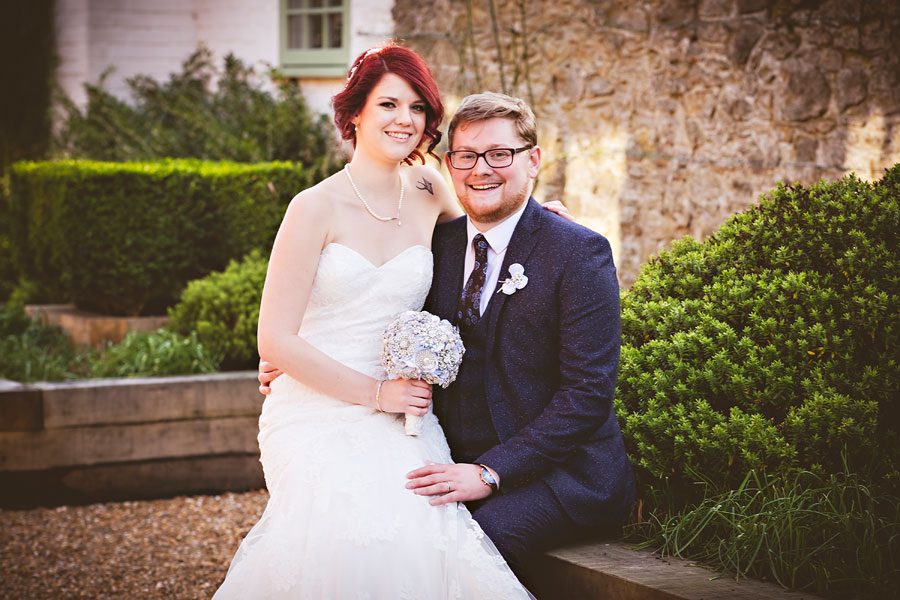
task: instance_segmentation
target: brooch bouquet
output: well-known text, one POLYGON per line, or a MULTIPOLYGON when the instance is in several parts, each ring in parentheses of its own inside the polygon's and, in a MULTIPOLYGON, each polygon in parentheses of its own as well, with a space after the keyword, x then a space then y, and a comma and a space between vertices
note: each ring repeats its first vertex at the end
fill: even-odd
MULTIPOLYGON (((384 331, 381 358, 383 366, 390 379, 419 379, 445 388, 455 380, 465 349, 457 329, 448 322, 426 311, 404 311, 384 331)), ((405 430, 408 435, 418 435, 422 430, 423 418, 413 415, 406 415, 405 430)))

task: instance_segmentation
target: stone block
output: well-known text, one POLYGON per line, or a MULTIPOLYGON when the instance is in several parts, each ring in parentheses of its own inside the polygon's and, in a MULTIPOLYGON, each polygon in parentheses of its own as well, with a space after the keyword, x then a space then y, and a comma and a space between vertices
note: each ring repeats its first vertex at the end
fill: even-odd
POLYGON ((868 94, 868 86, 869 78, 861 64, 856 63, 839 72, 837 77, 836 94, 836 99, 840 110, 843 111, 849 107, 859 104, 865 100, 868 94))
POLYGON ((729 45, 729 56, 736 64, 741 66, 745 65, 753 49, 762 36, 764 32, 763 28, 759 24, 752 23, 750 24, 742 24, 734 34, 729 45))
POLYGON ((36 471, 58 467, 85 466, 160 459, 227 454, 249 454, 257 451, 258 418, 249 417, 218 418, 96 427, 76 427, 52 430, 0 432, 0 471, 36 471))
POLYGON ((706 19, 724 18, 730 16, 734 4, 734 0, 700 0, 698 12, 700 17, 706 19))
POLYGON ((818 141, 814 138, 807 135, 799 134, 794 136, 793 143, 794 152, 796 161, 803 163, 815 164, 818 148, 818 141))
POLYGON ((786 85, 783 91, 782 106, 782 115, 785 119, 793 121, 803 121, 822 116, 827 110, 831 94, 831 88, 825 75, 818 67, 805 61, 797 60, 791 60, 785 65, 786 75, 786 85))
POLYGON ((770 0, 738 0, 736 1, 738 13, 745 14, 765 10, 768 6, 770 0))

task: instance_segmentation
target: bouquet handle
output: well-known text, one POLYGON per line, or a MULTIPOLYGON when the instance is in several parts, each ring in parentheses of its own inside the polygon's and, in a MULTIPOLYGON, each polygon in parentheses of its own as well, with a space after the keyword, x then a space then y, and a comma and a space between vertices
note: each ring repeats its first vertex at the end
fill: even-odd
MULTIPOLYGON (((425 417, 411 414, 406 414, 404 427, 406 435, 413 436, 419 435, 423 431, 425 417)), ((431 406, 427 411, 431 412, 431 406)))

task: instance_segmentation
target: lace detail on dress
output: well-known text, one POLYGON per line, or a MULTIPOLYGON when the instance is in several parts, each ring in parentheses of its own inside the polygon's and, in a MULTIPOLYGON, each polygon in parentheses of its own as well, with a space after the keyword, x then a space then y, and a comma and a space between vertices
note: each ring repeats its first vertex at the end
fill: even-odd
MULTIPOLYGON (((527 594, 463 505, 434 506, 405 488, 407 472, 428 462, 451 462, 450 452, 436 417, 427 414, 422 434, 414 438, 404 434, 402 415, 389 415, 331 398, 285 375, 275 380, 260 417, 260 453, 270 500, 262 517, 242 542, 216 598, 410 598, 529 598, 527 594)), ((375 266, 352 249, 334 242, 323 250, 299 335, 328 355, 369 376, 384 378, 380 355, 383 329, 403 310, 420 310, 431 285, 432 255, 424 246, 411 246, 381 266, 375 266)))

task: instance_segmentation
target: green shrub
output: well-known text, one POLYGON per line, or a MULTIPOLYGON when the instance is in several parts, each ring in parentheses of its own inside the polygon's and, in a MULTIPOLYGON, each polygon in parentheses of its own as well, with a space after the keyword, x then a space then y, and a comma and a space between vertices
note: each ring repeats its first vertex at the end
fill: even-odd
POLYGON ((129 332, 120 344, 109 345, 99 353, 91 362, 91 376, 99 377, 157 376, 208 373, 216 372, 218 368, 218 360, 199 342, 195 333, 185 336, 165 329, 147 333, 129 332))
POLYGON ((56 153, 63 157, 113 161, 145 161, 166 158, 192 158, 246 162, 287 161, 303 163, 319 179, 335 171, 338 165, 333 127, 326 116, 311 114, 297 84, 273 71, 266 77, 259 77, 231 54, 225 56, 223 69, 217 69, 208 50, 201 47, 186 60, 181 73, 172 74, 168 82, 162 83, 143 75, 128 79, 132 100, 126 103, 102 89, 102 78, 99 86, 86 85, 87 103, 84 111, 65 97, 59 99, 66 117, 55 140, 56 153))
POLYGON ((89 368, 84 356, 77 352, 69 337, 59 327, 46 327, 28 317, 20 304, 0 305, 0 378, 23 382, 69 380, 88 372, 89 368))
POLYGON ((843 469, 841 449, 850 447, 849 468, 863 480, 895 494, 900 487, 900 445, 898 405, 900 398, 900 204, 900 164, 875 185, 851 177, 810 187, 780 186, 744 213, 734 216, 703 244, 686 238, 646 265, 631 291, 623 296, 623 346, 617 400, 628 450, 644 485, 667 489, 684 504, 699 499, 698 479, 711 482, 719 489, 734 489, 751 469, 762 474, 785 474, 800 468, 825 476, 843 469))
MULTIPOLYGON (((0 303, 5 303, 13 292, 17 278, 17 272, 12 259, 12 243, 10 238, 9 223, 9 218, 0 218, 0 303)), ((0 214, 9 215, 8 187, 7 178, 0 175, 0 214)))
POLYGON ((260 301, 267 268, 267 260, 259 250, 254 250, 240 261, 232 261, 224 271, 212 273, 203 278, 190 282, 182 293, 180 302, 169 311, 170 320, 169 328, 184 335, 196 332, 197 338, 212 352, 221 356, 223 369, 256 368, 258 360, 256 336, 260 301))
POLYGON ((116 315, 161 314, 175 302, 188 281, 225 267, 230 259, 241 257, 253 248, 270 247, 286 206, 294 194, 314 183, 308 171, 289 163, 244 164, 185 160, 171 160, 148 163, 103 163, 83 161, 14 164, 10 174, 9 222, 13 259, 19 275, 35 281, 38 296, 44 301, 73 301, 82 309, 116 315))

